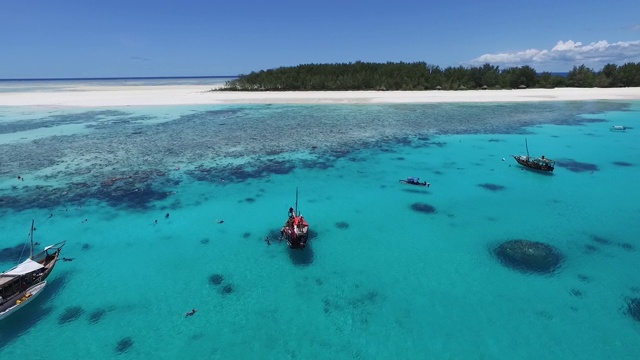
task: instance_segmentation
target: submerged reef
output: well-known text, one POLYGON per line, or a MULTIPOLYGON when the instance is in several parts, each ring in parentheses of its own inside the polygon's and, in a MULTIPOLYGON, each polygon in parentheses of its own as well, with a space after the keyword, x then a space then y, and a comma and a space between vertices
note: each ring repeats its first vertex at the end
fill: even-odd
POLYGON ((557 166, 565 168, 570 171, 578 173, 585 172, 594 172, 600 170, 596 164, 586 163, 579 162, 572 159, 561 159, 556 161, 557 166))
POLYGON ((437 212, 436 208, 426 203, 415 203, 411 205, 411 209, 417 212, 429 214, 432 214, 437 212))
POLYGON ((505 189, 505 186, 500 185, 496 184, 488 183, 484 183, 482 184, 478 184, 478 186, 491 191, 500 191, 505 189))
MULTIPOLYGON (((68 110, 36 111, 17 120, 3 122, 0 127, 0 134, 14 134, 20 141, 0 143, 0 151, 7 160, 0 169, 0 177, 6 180, 0 190, 0 208, 21 211, 26 209, 80 206, 94 199, 118 208, 145 209, 169 196, 185 175, 195 180, 216 183, 234 183, 290 173, 299 168, 331 168, 337 159, 351 159, 357 151, 370 148, 383 152, 398 144, 425 146, 441 146, 445 144, 427 142, 431 134, 523 133, 526 127, 538 124, 557 124, 572 125, 600 120, 583 118, 581 114, 625 110, 630 105, 605 102, 576 102, 548 103, 542 102, 534 104, 510 104, 453 106, 449 104, 396 104, 369 106, 331 105, 253 105, 213 106, 203 111, 193 111, 191 107, 175 107, 183 113, 169 115, 155 113, 156 108, 128 112, 119 110, 87 111, 68 110)), ((591 170, 579 164, 567 164, 573 168, 591 170)))
POLYGON ((529 273, 549 274, 555 272, 560 266, 564 257, 557 249, 550 245, 544 243, 518 239, 503 242, 493 250, 494 256, 504 265, 508 267, 522 272, 529 273))
POLYGON ((84 309, 82 307, 78 306, 72 306, 74 307, 69 307, 59 316, 58 320, 58 324, 62 325, 76 320, 84 313, 84 309))
POLYGON ((115 349, 116 353, 120 353, 119 354, 127 352, 133 345, 134 343, 132 338, 130 337, 124 337, 117 343, 115 349))
POLYGON ((640 298, 634 298, 630 300, 629 299, 627 310, 628 315, 632 317, 636 321, 640 322, 640 298))
POLYGON ((215 286, 219 285, 223 282, 224 278, 223 275, 218 274, 214 274, 209 277, 209 283, 215 286))

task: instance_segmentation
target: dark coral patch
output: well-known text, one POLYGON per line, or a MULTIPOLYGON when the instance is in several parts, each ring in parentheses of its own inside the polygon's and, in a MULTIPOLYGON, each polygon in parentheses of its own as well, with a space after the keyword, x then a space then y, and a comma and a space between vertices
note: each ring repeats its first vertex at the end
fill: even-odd
POLYGON ((525 240, 518 239, 507 241, 501 244, 493 250, 494 255, 503 265, 525 273, 538 273, 547 274, 552 273, 559 268, 563 260, 563 256, 557 249, 550 245, 544 243, 525 240))
POLYGON ((485 183, 483 184, 478 184, 478 186, 491 191, 500 191, 505 189, 505 186, 494 184, 489 183, 485 183))
POLYGON ((593 253, 599 252, 599 248, 596 247, 596 246, 589 244, 588 244, 584 246, 584 253, 590 254, 593 253))
POLYGON ((22 256, 28 253, 28 249, 25 254, 25 246, 23 245, 16 245, 16 246, 4 248, 0 251, 0 262, 14 262, 22 256))
POLYGON ((77 320, 84 312, 84 310, 79 306, 74 306, 72 307, 68 307, 60 316, 58 320, 58 322, 60 325, 77 320))
POLYGON ((85 251, 90 250, 92 246, 88 243, 84 243, 81 248, 81 250, 85 251))
POLYGON ((232 284, 227 284, 223 287, 222 292, 222 294, 230 294, 234 292, 234 288, 232 284))
POLYGON ((411 209, 417 212, 429 214, 432 214, 437 212, 436 208, 428 204, 424 203, 415 203, 411 205, 411 209))
POLYGON ((633 298, 628 302, 628 306, 627 313, 634 319, 639 322, 640 322, 640 298, 633 298))
POLYGON ((634 165, 631 163, 626 162, 622 161, 614 161, 613 164, 617 166, 626 167, 630 167, 634 165))
POLYGON ((611 241, 605 238, 594 235, 592 235, 591 238, 593 241, 599 244, 606 245, 610 245, 611 243, 611 241))
POLYGON ((582 274, 578 274, 577 276, 579 280, 585 283, 589 283, 591 282, 591 278, 589 276, 582 274))
POLYGON ((106 311, 107 310, 99 308, 101 309, 97 309, 91 312, 89 316, 89 322, 90 324, 94 324, 98 323, 101 319, 106 313, 106 311))
POLYGON ((346 222, 338 222, 334 225, 339 229, 347 229, 349 228, 349 224, 346 222))
POLYGON ((570 294, 573 296, 578 297, 583 297, 583 292, 578 289, 573 288, 573 289, 570 290, 570 294))
POLYGON ((635 251, 635 246, 629 243, 620 243, 619 246, 625 250, 630 251, 630 252, 635 251))
POLYGON ((208 244, 210 243, 210 239, 206 238, 203 239, 199 242, 204 245, 208 244))
POLYGON ((116 345, 115 350, 116 352, 121 354, 126 352, 132 347, 134 343, 131 337, 125 337, 120 340, 116 345))
POLYGON ((565 168, 570 171, 578 173, 585 172, 594 172, 600 170, 596 164, 584 163, 576 161, 572 159, 563 159, 556 161, 556 164, 561 167, 565 168))
POLYGON ((209 277, 209 283, 215 286, 219 285, 223 282, 224 278, 223 275, 218 274, 214 274, 209 277))
POLYGON ((242 237, 245 239, 249 238, 251 235, 251 233, 250 232, 247 232, 243 233, 242 237))
POLYGON ((255 201, 255 198, 253 198, 249 197, 244 200, 244 201, 248 203, 255 203, 256 199, 255 201))

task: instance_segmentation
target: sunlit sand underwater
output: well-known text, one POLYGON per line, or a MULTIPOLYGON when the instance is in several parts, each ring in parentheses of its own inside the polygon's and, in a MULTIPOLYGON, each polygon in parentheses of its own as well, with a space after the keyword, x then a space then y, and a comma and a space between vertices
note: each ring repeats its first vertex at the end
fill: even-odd
POLYGON ((30 305, 0 323, 0 354, 1 358, 92 359, 577 359, 640 359, 640 320, 633 317, 629 303, 640 296, 640 230, 640 102, 591 102, 508 103, 504 104, 348 105, 233 105, 88 109, 0 108, 0 267, 6 271, 23 256, 32 218, 36 223, 35 239, 42 247, 66 239, 61 256, 74 260, 57 263, 45 292, 30 305), (497 246, 514 238, 546 243, 561 253, 562 263, 550 273, 526 272, 506 266, 494 254, 497 246), (289 208, 295 206, 298 189, 298 209, 312 226, 310 245, 304 250, 291 250, 278 237, 289 208), (532 156, 544 155, 558 162, 551 176, 523 169, 509 155, 525 154, 525 138, 532 156), (401 184, 399 180, 412 175, 432 184, 429 188, 401 184), (627 125, 625 132, 609 131, 612 125, 627 125))

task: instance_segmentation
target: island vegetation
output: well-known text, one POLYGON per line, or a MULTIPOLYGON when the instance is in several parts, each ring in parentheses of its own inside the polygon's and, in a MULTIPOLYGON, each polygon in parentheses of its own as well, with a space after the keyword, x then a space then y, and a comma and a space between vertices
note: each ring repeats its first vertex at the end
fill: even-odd
POLYGON ((530 66, 512 67, 501 69, 497 66, 487 64, 477 67, 451 67, 443 68, 422 62, 399 62, 375 63, 357 61, 352 63, 318 64, 309 64, 258 71, 240 75, 235 79, 227 82, 218 90, 227 91, 330 91, 353 90, 403 90, 408 91, 427 90, 507 89, 530 88, 584 87, 640 87, 640 63, 627 63, 623 65, 607 64, 598 72, 584 65, 574 66, 572 70, 564 74, 545 72, 539 73, 530 66))

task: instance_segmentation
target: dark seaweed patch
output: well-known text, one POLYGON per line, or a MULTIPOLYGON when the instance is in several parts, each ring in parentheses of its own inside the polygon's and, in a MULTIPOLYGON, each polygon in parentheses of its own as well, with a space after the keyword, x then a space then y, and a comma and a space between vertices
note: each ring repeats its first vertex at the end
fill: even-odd
POLYGON ((251 233, 249 232, 244 232, 242 236, 245 240, 246 239, 250 237, 251 235, 251 233))
POLYGON ((592 235, 591 238, 593 241, 599 244, 606 245, 610 245, 611 243, 611 241, 605 238, 597 236, 598 235, 592 235))
POLYGON ((590 244, 586 244, 585 246, 584 244, 584 253, 589 254, 590 254, 594 253, 599 252, 599 248, 598 248, 595 246, 590 244))
POLYGON ((429 214, 432 214, 437 212, 436 208, 428 204, 424 203, 415 203, 411 205, 411 209, 417 212, 429 214))
POLYGON ((232 284, 227 284, 223 287, 222 292, 222 294, 225 295, 230 294, 234 292, 234 288, 232 284))
POLYGON ((491 191, 500 191, 505 189, 505 186, 494 184, 489 183, 485 183, 483 184, 478 184, 478 186, 491 191))
POLYGON ((634 165, 631 163, 626 162, 622 161, 614 161, 613 164, 617 166, 626 167, 630 167, 634 165))
POLYGON ((573 288, 569 291, 572 296, 577 297, 583 297, 584 295, 581 290, 573 288))
POLYGON ((637 321, 640 322, 640 298, 633 298, 628 301, 627 314, 637 321))
POLYGON ((84 310, 79 306, 72 306, 74 307, 69 307, 62 313, 58 319, 58 324, 62 325, 76 320, 84 313, 84 310))
POLYGON ((214 274, 209 277, 209 283, 215 286, 219 285, 223 282, 224 278, 223 275, 218 274, 214 274))
POLYGON ((504 265, 516 270, 527 273, 535 273, 550 274, 557 270, 560 266, 563 260, 563 255, 554 247, 544 243, 517 239, 507 241, 496 247, 493 251, 494 256, 504 265))
POLYGON ((349 224, 346 222, 338 222, 334 225, 339 229, 347 229, 349 228, 349 224))
POLYGON ((123 338, 116 344, 115 351, 120 354, 127 352, 133 345, 134 343, 131 337, 126 337, 124 338, 123 338))
POLYGON ((99 322, 106 313, 106 310, 101 308, 100 308, 93 311, 89 314, 89 323, 91 324, 95 324, 99 322))
POLYGON ((84 243, 81 247, 81 250, 86 251, 90 250, 92 246, 88 243, 84 243))
POLYGON ((570 171, 578 173, 585 172, 594 172, 600 170, 596 164, 584 163, 576 161, 572 159, 563 159, 561 160, 557 160, 556 163, 559 166, 565 168, 570 171))
POLYGON ((15 245, 17 246, 3 248, 0 252, 0 262, 4 263, 9 262, 13 263, 28 254, 28 249, 23 245, 15 245))
POLYGON ((253 198, 249 197, 244 200, 244 201, 248 203, 255 203, 256 199, 255 201, 255 198, 253 198))
POLYGON ((585 283, 589 283, 591 282, 591 278, 589 276, 582 274, 578 274, 577 277, 581 282, 585 283))
POLYGON ((201 244, 205 245, 210 243, 210 239, 206 238, 202 239, 200 241, 201 244))
POLYGON ((619 246, 625 250, 628 251, 632 252, 635 251, 635 246, 629 243, 620 243, 619 246))

